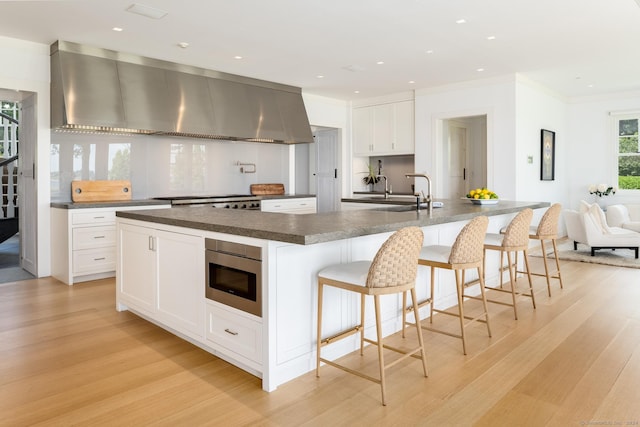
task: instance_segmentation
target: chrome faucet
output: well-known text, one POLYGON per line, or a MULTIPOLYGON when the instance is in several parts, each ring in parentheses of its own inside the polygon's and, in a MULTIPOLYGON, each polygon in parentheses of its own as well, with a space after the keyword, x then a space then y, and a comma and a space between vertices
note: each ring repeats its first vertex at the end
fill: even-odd
POLYGON ((385 200, 388 196, 388 195, 392 194, 392 190, 389 189, 388 182, 388 178, 384 175, 377 175, 376 178, 380 178, 384 179, 385 186, 384 195, 385 200))
MULTIPOLYGON (((423 192, 424 199, 424 202, 426 202, 428 211, 430 215, 432 212, 432 187, 431 178, 426 174, 421 174, 411 173, 409 174, 405 174, 406 179, 407 178, 412 178, 421 177, 426 179, 428 184, 427 193, 425 197, 423 192)), ((419 209, 419 205, 418 203, 418 207, 419 209)))

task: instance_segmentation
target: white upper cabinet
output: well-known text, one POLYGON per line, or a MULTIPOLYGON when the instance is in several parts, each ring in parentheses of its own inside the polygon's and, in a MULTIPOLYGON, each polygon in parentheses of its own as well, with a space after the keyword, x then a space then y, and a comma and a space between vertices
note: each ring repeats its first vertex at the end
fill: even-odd
POLYGON ((402 101, 398 102, 355 108, 353 110, 353 153, 357 156, 414 154, 414 101, 402 101))

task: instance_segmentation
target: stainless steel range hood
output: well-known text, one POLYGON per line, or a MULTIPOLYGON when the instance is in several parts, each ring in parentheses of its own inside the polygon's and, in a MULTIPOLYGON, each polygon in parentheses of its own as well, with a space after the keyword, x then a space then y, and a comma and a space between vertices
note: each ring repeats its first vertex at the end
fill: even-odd
POLYGON ((313 139, 300 88, 133 55, 66 42, 58 41, 51 46, 51 128, 62 130, 170 135, 199 138, 284 143, 312 143, 313 139))

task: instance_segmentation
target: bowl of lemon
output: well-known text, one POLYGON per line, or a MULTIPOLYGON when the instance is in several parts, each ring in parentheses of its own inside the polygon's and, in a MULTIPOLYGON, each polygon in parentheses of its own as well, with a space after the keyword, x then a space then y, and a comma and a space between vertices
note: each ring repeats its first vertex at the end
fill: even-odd
POLYGON ((482 205, 491 205, 496 204, 500 201, 498 195, 494 192, 485 188, 478 188, 469 191, 466 196, 473 204, 482 205))

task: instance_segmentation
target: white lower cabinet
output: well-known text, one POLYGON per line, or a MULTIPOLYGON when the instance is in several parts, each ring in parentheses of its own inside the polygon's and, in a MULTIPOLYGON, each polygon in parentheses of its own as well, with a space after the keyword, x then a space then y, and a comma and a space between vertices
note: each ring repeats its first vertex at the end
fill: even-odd
POLYGON ((141 205, 137 206, 92 208, 79 208, 69 209, 51 208, 52 276, 69 285, 79 282, 114 276, 116 268, 116 234, 115 223, 117 210, 134 210, 166 208, 170 205, 141 205))
POLYGON ((261 370, 262 362, 262 320, 255 316, 232 308, 213 301, 206 301, 207 326, 206 337, 209 345, 228 355, 232 355, 254 369, 261 370))
POLYGON ((304 197, 300 198, 274 199, 261 200, 261 211, 266 212, 275 212, 299 214, 317 213, 316 201, 316 197, 304 197))
POLYGON ((116 301, 118 310, 130 309, 138 314, 208 350, 214 354, 255 375, 261 376, 263 363, 263 331, 261 318, 205 298, 205 252, 204 237, 199 231, 162 225, 155 227, 151 224, 120 218, 117 224, 117 250, 116 301), (189 235, 189 230, 199 235, 189 235))
POLYGON ((204 257, 204 239, 200 236, 189 235, 120 223, 118 248, 117 301, 119 305, 124 305, 147 315, 173 329, 194 338, 204 337, 204 302, 205 280, 204 257))

